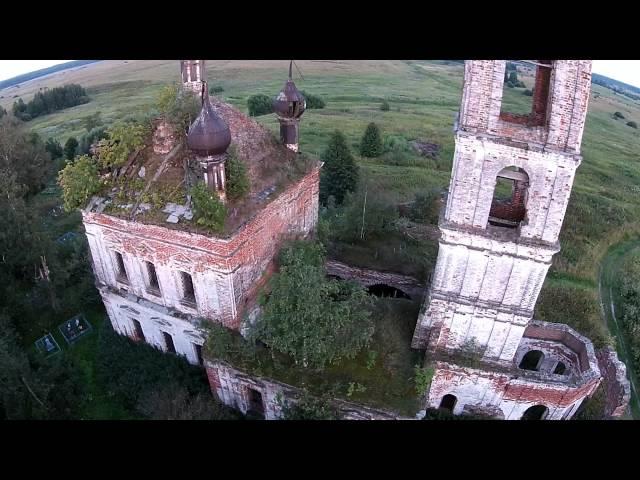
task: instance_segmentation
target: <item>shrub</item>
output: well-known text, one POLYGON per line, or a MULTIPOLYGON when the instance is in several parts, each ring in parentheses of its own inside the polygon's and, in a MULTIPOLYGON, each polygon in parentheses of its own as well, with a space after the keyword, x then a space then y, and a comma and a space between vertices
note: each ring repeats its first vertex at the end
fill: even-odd
POLYGON ((409 218, 413 221, 420 223, 433 224, 437 224, 439 216, 440 206, 440 193, 438 189, 431 189, 426 191, 416 193, 415 198, 409 213, 409 218))
POLYGON ((389 135, 384 137, 383 148, 385 152, 398 151, 411 152, 413 149, 406 138, 402 136, 398 135, 389 135))
POLYGON ((100 140, 97 146, 97 157, 102 168, 117 168, 125 164, 131 154, 137 149, 144 147, 146 138, 149 133, 147 125, 119 122, 113 125, 106 130, 107 138, 100 140))
POLYGON ((304 91, 299 92, 303 95, 306 101, 306 109, 321 109, 325 107, 325 101, 320 97, 316 95, 304 91))
POLYGON ((515 85, 510 79, 507 83, 507 87, 510 88, 514 88, 515 86, 515 85))
POLYGON ((218 85, 219 86, 211 86, 209 89, 209 93, 211 94, 215 94, 224 92, 224 88, 223 87, 218 85))
POLYGON ((289 401, 283 402, 282 409, 282 420, 340 420, 340 413, 327 397, 315 397, 304 391, 296 401, 291 402, 289 401))
POLYGON ((85 154, 90 154, 91 146, 100 141, 101 140, 108 138, 107 127, 103 126, 99 126, 83 134, 80 138, 78 148, 78 153, 82 155, 85 154))
POLYGON ((508 76, 509 82, 510 82, 515 85, 518 81, 517 72, 514 70, 509 73, 509 78, 508 76))
POLYGON ((272 99, 268 96, 263 94, 257 94, 252 96, 248 98, 247 104, 250 116, 259 116, 267 114, 274 112, 273 111, 272 99))
POLYGON ((615 119, 625 119, 624 115, 621 112, 617 111, 613 114, 613 116, 615 119))
POLYGON ((380 110, 383 111, 388 111, 390 110, 390 106, 388 102, 386 100, 384 101, 383 101, 380 107, 380 110))
POLYGON ((432 366, 421 367, 420 365, 415 365, 415 376, 414 381, 418 395, 422 396, 426 394, 433 377, 435 370, 432 366))
POLYGON ((635 129, 639 128, 638 127, 636 122, 634 121, 628 121, 626 125, 635 129))
POLYGON ((98 192, 102 185, 98 171, 98 167, 95 161, 89 156, 85 155, 78 157, 74 161, 67 164, 64 169, 59 172, 58 178, 58 182, 63 191, 64 210, 68 212, 83 207, 91 196, 98 192))
POLYGON ((198 115, 201 109, 201 101, 198 95, 190 90, 182 89, 177 83, 163 87, 156 101, 156 107, 163 118, 173 126, 180 135, 185 135, 190 125, 198 115))
POLYGON ((529 89, 525 89, 523 92, 523 95, 528 96, 533 96, 533 91, 529 89))
POLYGON ((77 148, 78 146, 78 142, 76 138, 74 137, 69 137, 66 142, 64 148, 64 153, 65 157, 67 160, 71 160, 75 157, 77 148))
POLYGON ((226 208, 215 193, 208 189, 206 185, 201 182, 194 186, 191 190, 191 194, 193 202, 194 217, 197 224, 218 233, 223 231, 227 213, 226 208))
POLYGON ((372 122, 367 127, 361 141, 360 150, 360 154, 364 157, 374 158, 380 156, 383 152, 383 146, 379 128, 376 124, 372 122))
POLYGON ((49 137, 45 144, 45 150, 50 154, 52 161, 62 157, 64 155, 64 151, 62 145, 56 139, 49 137))
POLYGON ((225 164, 225 174, 227 179, 226 190, 230 199, 235 200, 242 198, 248 193, 250 186, 245 164, 238 158, 237 149, 233 145, 229 150, 229 155, 225 164))

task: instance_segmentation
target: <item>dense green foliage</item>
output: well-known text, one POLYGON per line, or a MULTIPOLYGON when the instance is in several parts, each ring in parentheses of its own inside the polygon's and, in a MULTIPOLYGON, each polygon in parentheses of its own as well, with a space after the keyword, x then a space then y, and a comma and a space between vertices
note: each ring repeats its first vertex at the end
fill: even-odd
POLYGON ((51 157, 40 137, 34 133, 28 133, 19 122, 8 116, 0 119, 0 170, 10 170, 16 175, 15 181, 26 189, 26 193, 33 194, 42 189, 52 172, 51 157))
POLYGON ((52 160, 55 160, 62 157, 64 155, 64 151, 62 146, 59 141, 53 138, 49 138, 45 143, 45 149, 49 154, 52 160))
POLYGON ((94 159, 86 155, 78 156, 73 162, 68 162, 64 169, 59 172, 58 180, 63 192, 64 207, 67 212, 84 207, 91 196, 98 192, 102 185, 102 182, 98 175, 98 167, 94 159))
POLYGON ((637 252, 629 256, 624 264, 618 278, 617 288, 621 302, 621 309, 620 316, 622 320, 622 327, 631 351, 631 359, 633 363, 634 370, 640 371, 640 256, 637 252))
POLYGON ((246 196, 250 189, 250 185, 245 164, 238 156, 237 150, 234 145, 228 151, 228 157, 225 163, 226 189, 228 197, 232 200, 237 200, 246 196))
POLYGON ((439 189, 431 189, 425 191, 416 193, 414 201, 411 206, 409 214, 410 219, 416 222, 437 225, 441 207, 439 200, 441 195, 439 189))
POLYGON ((307 391, 303 391, 299 398, 294 401, 289 401, 283 402, 282 411, 282 420, 310 420, 314 421, 321 420, 340 420, 340 415, 338 409, 331 403, 330 399, 325 396, 321 397, 311 395, 307 391))
POLYGON ((137 150, 142 149, 149 134, 149 129, 147 125, 121 122, 117 122, 109 127, 106 132, 107 137, 99 141, 97 145, 97 155, 101 169, 116 168, 123 166, 132 154, 137 150))
POLYGON ((536 318, 544 321, 567 324, 573 328, 579 333, 589 338, 597 349, 608 344, 611 340, 604 324, 600 318, 600 313, 594 291, 587 289, 559 282, 546 282, 536 303, 536 318), (566 312, 571 312, 570 317, 566 312))
POLYGON ((325 101, 319 96, 304 91, 299 92, 302 94, 306 101, 306 109, 323 109, 326 105, 325 101))
POLYGON ((380 156, 383 152, 383 145, 379 127, 372 121, 367 127, 363 135, 360 146, 360 153, 363 157, 374 158, 380 156))
POLYGON ((605 393, 605 388, 603 384, 601 384, 592 396, 585 399, 572 419, 575 420, 602 420, 606 419, 604 415, 606 402, 605 393))
POLYGON ((333 197, 336 204, 341 205, 348 192, 354 191, 357 187, 359 170, 355 160, 347 144, 346 139, 340 131, 336 130, 330 138, 327 146, 321 157, 324 164, 321 172, 320 191, 320 202, 326 205, 328 201, 329 197, 333 197))
POLYGON ((219 86, 213 86, 213 85, 209 87, 209 93, 213 95, 224 92, 224 87, 217 85, 219 86))
POLYGON ((13 108, 14 115, 24 121, 28 121, 39 116, 52 113, 60 110, 89 102, 90 100, 85 90, 82 86, 75 84, 71 84, 60 87, 56 87, 52 89, 48 89, 43 92, 37 92, 32 100, 25 104, 21 99, 14 103, 13 108))
POLYGON ((91 147, 97 144, 101 140, 108 138, 107 127, 105 126, 98 126, 82 134, 78 143, 77 150, 79 155, 87 155, 91 153, 91 147))
POLYGON ((179 84, 175 83, 165 86, 160 92, 156 101, 156 106, 161 116, 169 123, 173 126, 178 134, 184 136, 188 131, 189 127, 199 114, 202 104, 198 96, 193 91, 181 88, 179 84))
POLYGON ((262 94, 257 94, 250 96, 247 102, 248 111, 250 116, 259 116, 268 114, 273 112, 273 100, 269 96, 262 94))
POLYGON ((286 248, 281 257, 280 272, 271 280, 271 292, 264 306, 263 315, 254 327, 253 335, 263 341, 273 349, 289 355, 300 365, 321 369, 344 358, 352 358, 370 341, 374 328, 368 309, 369 298, 362 288, 353 283, 327 279, 321 265, 323 253, 318 244, 296 242, 286 248))
POLYGON ((65 143, 64 150, 64 155, 67 160, 72 160, 75 156, 77 152, 78 144, 78 140, 74 137, 69 137, 65 143))
POLYGON ((194 216, 196 223, 214 232, 219 233, 223 231, 227 213, 225 205, 221 202, 216 193, 212 192, 202 181, 192 188, 190 192, 192 197, 193 203, 194 216))
POLYGON ((137 344, 128 338, 116 334, 106 321, 98 333, 96 376, 98 381, 104 385, 108 396, 113 397, 132 413, 138 411, 148 418, 157 419, 222 419, 229 418, 229 412, 214 401, 210 393, 208 383, 202 369, 191 365, 181 357, 164 354, 148 344, 137 344))

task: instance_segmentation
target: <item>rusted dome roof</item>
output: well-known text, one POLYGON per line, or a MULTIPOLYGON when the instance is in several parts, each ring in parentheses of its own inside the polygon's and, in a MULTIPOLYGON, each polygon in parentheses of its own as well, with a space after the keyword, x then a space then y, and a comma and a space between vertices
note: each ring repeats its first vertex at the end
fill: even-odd
POLYGON ((284 87, 273 101, 273 108, 277 115, 287 118, 299 118, 304 113, 306 106, 306 101, 303 95, 297 89, 292 79, 292 61, 289 68, 289 77, 284 87))
POLYGON ((223 119, 218 116, 213 109, 209 99, 207 83, 203 81, 202 100, 202 109, 199 115, 190 127, 187 139, 187 145, 193 151, 203 156, 216 155, 224 153, 230 145, 231 139, 231 134, 228 126, 223 119))

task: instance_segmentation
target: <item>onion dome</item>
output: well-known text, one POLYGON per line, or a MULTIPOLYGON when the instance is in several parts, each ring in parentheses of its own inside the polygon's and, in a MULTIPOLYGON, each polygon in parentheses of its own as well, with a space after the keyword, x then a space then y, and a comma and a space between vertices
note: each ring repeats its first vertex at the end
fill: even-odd
POLYGON ((222 118, 215 113, 209 99, 207 83, 203 81, 202 92, 202 109, 199 115, 190 127, 187 139, 187 145, 193 151, 202 156, 209 156, 222 154, 226 151, 231 142, 231 136, 229 128, 222 118))
POLYGON ((306 100, 296 87, 292 79, 292 61, 289 68, 289 77, 284 87, 273 101, 273 106, 274 110, 278 116, 286 118, 297 119, 304 113, 306 106, 306 100))

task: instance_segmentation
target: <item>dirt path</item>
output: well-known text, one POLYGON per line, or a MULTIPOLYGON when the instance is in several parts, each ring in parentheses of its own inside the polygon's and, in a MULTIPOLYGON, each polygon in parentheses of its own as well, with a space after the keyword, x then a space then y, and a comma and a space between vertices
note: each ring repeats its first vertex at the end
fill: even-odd
POLYGON ((616 316, 615 298, 613 294, 613 287, 614 281, 626 256, 636 249, 640 247, 640 240, 632 240, 615 245, 610 248, 601 262, 598 281, 598 291, 602 317, 610 333, 616 340, 616 348, 619 357, 626 365, 631 385, 631 412, 634 419, 640 419, 640 403, 636 385, 637 377, 631 361, 630 351, 616 316))

